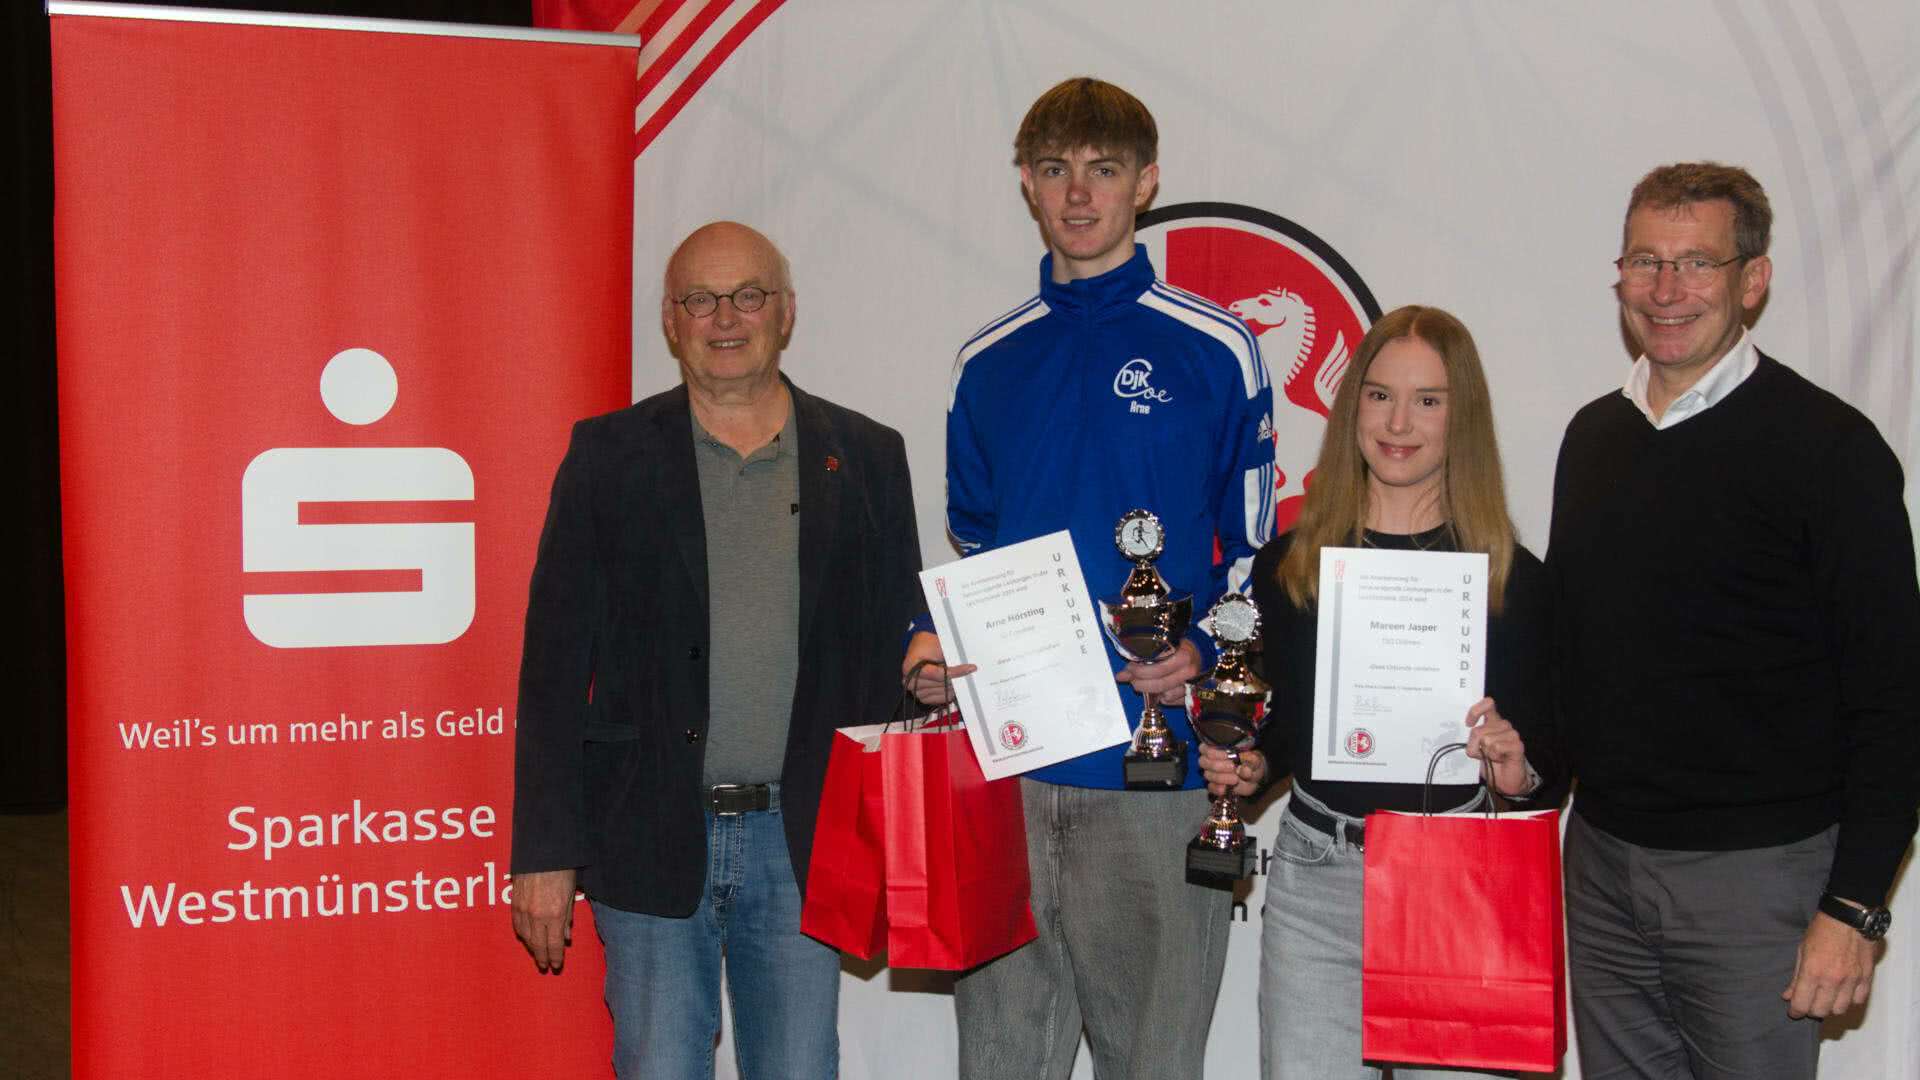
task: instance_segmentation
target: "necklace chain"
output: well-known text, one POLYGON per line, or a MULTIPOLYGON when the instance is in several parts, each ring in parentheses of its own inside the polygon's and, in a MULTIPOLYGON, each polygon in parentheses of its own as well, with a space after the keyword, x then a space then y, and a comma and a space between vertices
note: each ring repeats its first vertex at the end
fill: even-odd
MULTIPOLYGON (((1405 534, 1415 550, 1424 551, 1433 550, 1436 545, 1452 537, 1452 529, 1449 521, 1433 528, 1419 533, 1405 534), (1421 542, 1420 538, 1432 533, 1432 539, 1425 543, 1421 542)), ((1379 548, 1378 544, 1374 543, 1370 535, 1373 530, 1363 529, 1361 543, 1362 547, 1379 548)))

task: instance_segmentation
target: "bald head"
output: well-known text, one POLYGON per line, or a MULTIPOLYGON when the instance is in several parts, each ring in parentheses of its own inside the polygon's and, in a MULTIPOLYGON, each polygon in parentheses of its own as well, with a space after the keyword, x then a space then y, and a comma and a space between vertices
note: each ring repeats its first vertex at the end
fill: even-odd
POLYGON ((717 221, 700 227, 687 236, 668 259, 665 274, 665 290, 670 301, 694 290, 725 291, 710 281, 696 280, 721 268, 748 269, 763 275, 755 284, 770 290, 791 288, 791 275, 786 259, 769 239, 755 229, 737 222, 717 221))

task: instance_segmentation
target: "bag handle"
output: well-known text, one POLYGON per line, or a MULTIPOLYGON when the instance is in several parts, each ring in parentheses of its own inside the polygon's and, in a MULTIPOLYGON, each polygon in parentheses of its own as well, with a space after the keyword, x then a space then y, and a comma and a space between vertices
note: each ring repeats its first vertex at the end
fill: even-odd
MULTIPOLYGON (((1464 751, 1468 745, 1464 742, 1456 742, 1443 745, 1434 752, 1430 759, 1423 788, 1422 810, 1423 816, 1432 816, 1431 802, 1434 776, 1440 761, 1446 754, 1456 751, 1464 751)), ((1490 774, 1490 766, 1483 760, 1478 781, 1487 796, 1494 794, 1490 774)), ((1488 796, 1485 800, 1486 809, 1484 815, 1490 818, 1494 815, 1494 800, 1488 796)))
POLYGON ((922 704, 909 688, 924 666, 938 662, 927 658, 918 661, 903 674, 901 681, 902 694, 886 724, 886 729, 890 729, 896 722, 901 724, 903 731, 910 733, 918 729, 936 726, 963 726, 964 722, 958 710, 951 678, 946 675, 946 665, 942 664, 943 683, 949 698, 949 705, 929 707, 922 712, 922 704))

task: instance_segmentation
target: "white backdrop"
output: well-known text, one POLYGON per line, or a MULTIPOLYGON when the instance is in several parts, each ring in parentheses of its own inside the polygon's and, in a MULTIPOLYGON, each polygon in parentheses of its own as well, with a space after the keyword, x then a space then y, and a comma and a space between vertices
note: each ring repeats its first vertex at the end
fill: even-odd
MULTIPOLYGON (((1914 451, 1920 440, 1912 367, 1920 318, 1915 262, 1920 240, 1920 4, 1631 3, 1598 5, 1039 2, 892 3, 876 0, 789 2, 750 34, 636 161, 636 397, 678 378, 657 327, 660 268, 676 240, 702 221, 733 217, 759 226, 783 246, 795 269, 800 317, 783 367, 802 385, 901 429, 913 464, 921 542, 929 565, 953 558, 943 536, 943 406, 952 353, 972 330, 1033 292, 1041 245, 1010 166, 1012 131, 1032 98, 1062 77, 1091 73, 1128 87, 1152 108, 1162 129, 1160 206, 1205 201, 1246 204, 1302 223, 1350 261, 1384 308, 1420 301, 1452 309, 1474 331, 1489 369, 1515 518, 1536 552, 1544 545, 1554 456, 1565 422, 1579 405, 1619 384, 1629 362, 1610 289, 1626 194, 1648 167, 1673 160, 1714 159, 1747 165, 1770 191, 1776 212, 1773 290, 1755 332, 1764 349, 1865 410, 1909 467, 1908 506, 1915 507, 1914 451)), ((956 1054, 951 1001, 937 975, 849 968, 842 1001, 843 1075, 852 1079, 949 1074, 956 1054)), ((1829 1027, 1822 1077, 1920 1077, 1920 885, 1896 893, 1895 930, 1863 1022, 1829 1027)), ((1259 878, 1245 923, 1237 925, 1206 1064, 1209 1077, 1254 1077, 1259 878)), ((1281 423, 1314 423, 1311 413, 1282 406, 1281 423)), ((680 63, 689 71, 719 30, 680 63)))

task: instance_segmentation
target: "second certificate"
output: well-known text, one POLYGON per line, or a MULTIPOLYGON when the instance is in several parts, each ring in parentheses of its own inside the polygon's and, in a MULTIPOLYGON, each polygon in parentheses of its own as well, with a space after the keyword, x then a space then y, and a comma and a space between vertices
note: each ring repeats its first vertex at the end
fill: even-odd
MULTIPOLYGON (((1441 746, 1466 740, 1465 713, 1484 693, 1487 556, 1483 554, 1327 547, 1321 552, 1314 706, 1314 777, 1326 780, 1423 783, 1431 755, 1441 746)), ((1434 783, 1471 783, 1476 777, 1475 763, 1457 751, 1441 759, 1434 783)))
POLYGON ((922 585, 948 661, 977 664, 980 670, 955 682, 960 705, 982 771, 989 780, 1020 773, 1129 740, 1129 728, 1069 532, 1064 530, 921 572, 922 585))

